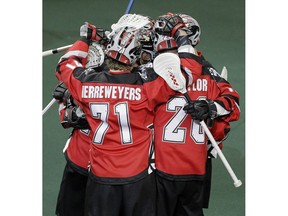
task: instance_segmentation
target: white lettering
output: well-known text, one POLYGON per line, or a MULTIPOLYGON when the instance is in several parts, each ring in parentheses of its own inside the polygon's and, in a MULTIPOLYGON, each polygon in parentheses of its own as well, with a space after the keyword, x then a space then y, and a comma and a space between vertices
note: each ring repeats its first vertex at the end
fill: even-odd
POLYGON ((122 87, 118 86, 119 96, 120 100, 122 98, 122 94, 123 94, 124 87, 122 87))
POLYGON ((120 86, 89 86, 85 85, 83 86, 82 87, 82 98, 103 98, 120 99, 124 99, 133 101, 136 100, 141 100, 141 88, 126 87, 120 86))
POLYGON ((95 93, 94 98, 99 98, 99 86, 95 86, 95 93))
POLYGON ((192 90, 195 91, 208 91, 208 83, 206 79, 197 79, 196 82, 195 81, 192 85, 192 90))
POLYGON ((125 99, 129 99, 129 88, 125 87, 124 89, 124 93, 123 98, 125 99))
POLYGON ((88 89, 89 93, 88 98, 94 97, 94 87, 93 86, 89 86, 89 91, 88 89))
POLYGON ((117 88, 118 87, 114 86, 112 88, 112 94, 111 98, 116 99, 117 97, 117 88))
POLYGON ((88 86, 82 86, 82 98, 87 98, 88 92, 88 86))
POLYGON ((135 95, 135 100, 140 100, 141 98, 141 89, 140 88, 136 88, 135 95))
POLYGON ((104 98, 104 86, 100 86, 99 89, 99 98, 104 98))
POLYGON ((105 98, 110 98, 111 96, 111 92, 113 87, 111 86, 105 86, 105 98))
POLYGON ((135 100, 135 89, 131 88, 130 90, 129 99, 130 100, 135 100))

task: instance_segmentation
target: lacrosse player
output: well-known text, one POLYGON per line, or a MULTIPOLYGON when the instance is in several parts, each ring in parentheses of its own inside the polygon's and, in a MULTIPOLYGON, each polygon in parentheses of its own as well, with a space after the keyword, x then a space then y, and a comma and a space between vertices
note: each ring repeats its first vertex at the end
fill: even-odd
POLYGON ((239 105, 239 95, 231 86, 228 82, 221 78, 214 68, 204 59, 200 52, 196 51, 193 46, 196 46, 200 38, 200 28, 195 28, 196 26, 189 28, 183 20, 180 15, 169 13, 158 18, 155 23, 155 30, 158 34, 173 37, 177 43, 178 47, 178 54, 181 60, 181 64, 182 70, 187 78, 187 85, 188 93, 194 103, 187 105, 187 101, 183 95, 179 93, 178 95, 168 100, 167 103, 157 107, 154 120, 155 142, 155 152, 157 195, 157 216, 179 216, 183 215, 196 216, 203 216, 203 193, 206 175, 207 147, 207 139, 198 121, 208 119, 215 120, 220 117, 225 118, 227 122, 237 120, 240 114, 239 105), (221 90, 218 84, 221 82, 221 90))
MULTIPOLYGON (((71 95, 62 81, 55 89, 52 96, 58 101, 59 107, 60 122, 63 128, 73 128, 72 132, 67 142, 63 151, 66 161, 57 201, 56 210, 56 216, 84 216, 84 205, 86 185, 88 177, 89 157, 90 141, 91 143, 92 135, 89 125, 81 108, 76 103, 71 95)), ((104 60, 104 47, 97 42, 92 42, 89 46, 87 61, 85 67, 90 70, 97 71, 101 71, 105 67, 104 60)))
POLYGON ((61 58, 57 67, 57 75, 61 78, 76 102, 81 107, 85 114, 93 135, 90 147, 90 170, 87 185, 85 207, 85 215, 111 215, 140 216, 155 215, 155 177, 148 172, 149 162, 148 158, 149 150, 152 140, 152 133, 149 128, 153 121, 154 109, 157 105, 166 101, 176 93, 152 70, 148 71, 146 78, 141 77, 139 73, 130 73, 141 51, 141 41, 146 29, 129 26, 125 26, 116 30, 107 46, 106 63, 109 69, 100 73, 89 71, 82 65, 86 58, 82 53, 87 53, 90 40, 99 40, 96 27, 87 23, 81 27, 82 35, 81 39, 75 42, 65 55, 61 58))
MULTIPOLYGON (((198 56, 203 62, 206 66, 211 68, 213 72, 215 69, 204 57, 202 52, 196 50, 196 47, 200 41, 201 29, 199 24, 196 19, 195 19, 189 15, 185 14, 179 14, 185 24, 185 26, 188 30, 189 39, 191 43, 195 50, 194 54, 198 56)), ((211 132, 217 142, 221 150, 223 146, 223 143, 227 138, 230 131, 230 121, 236 121, 239 117, 240 113, 240 109, 238 108, 236 109, 237 117, 234 119, 229 120, 223 115, 224 117, 219 116, 212 121, 209 118, 209 124, 211 132)), ((209 202, 211 189, 212 167, 212 159, 217 157, 217 152, 214 148, 208 139, 208 155, 206 163, 205 185, 203 191, 203 208, 209 208, 209 202)), ((217 76, 215 76, 211 73, 212 77, 216 80, 218 86, 221 91, 221 95, 225 95, 226 90, 227 86, 225 78, 219 77, 219 73, 217 71, 217 76)), ((240 104, 237 98, 235 98, 236 104, 240 104)), ((228 93, 226 96, 230 95, 228 93)), ((232 86, 231 87, 233 90, 232 86)))

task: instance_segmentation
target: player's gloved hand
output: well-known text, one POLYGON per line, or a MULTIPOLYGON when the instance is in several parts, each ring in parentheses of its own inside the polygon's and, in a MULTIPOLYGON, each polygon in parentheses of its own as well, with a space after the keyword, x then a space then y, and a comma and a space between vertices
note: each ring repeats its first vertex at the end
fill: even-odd
POLYGON ((106 31, 105 29, 98 27, 95 26, 87 22, 85 22, 85 24, 80 27, 80 37, 84 37, 86 39, 90 41, 98 41, 102 44, 106 44, 109 41, 105 33, 106 31))
POLYGON ((61 123, 64 128, 69 128, 71 127, 77 129, 90 129, 90 127, 86 119, 86 115, 85 114, 79 106, 69 106, 71 107, 67 107, 65 111, 65 115, 64 119, 61 123))
POLYGON ((179 29, 186 26, 185 25, 181 17, 177 15, 169 13, 168 14, 160 16, 156 21, 154 27, 156 33, 167 36, 174 37, 174 36, 178 29, 179 29))
POLYGON ((53 98, 54 98, 60 102, 62 103, 63 102, 66 106, 67 101, 70 100, 71 95, 64 83, 63 82, 59 84, 58 84, 55 89, 53 93, 52 94, 53 98))
POLYGON ((183 109, 186 113, 191 115, 192 117, 192 119, 201 121, 206 119, 211 118, 213 119, 217 117, 217 109, 215 104, 214 101, 210 100, 195 100, 183 107, 183 109))

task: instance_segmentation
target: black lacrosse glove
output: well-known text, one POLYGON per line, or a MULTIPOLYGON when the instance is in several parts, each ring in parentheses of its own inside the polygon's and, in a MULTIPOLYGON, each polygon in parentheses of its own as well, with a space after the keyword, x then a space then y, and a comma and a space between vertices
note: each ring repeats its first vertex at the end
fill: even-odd
POLYGON ((185 106, 184 105, 183 109, 186 113, 191 115, 193 120, 198 120, 200 121, 205 120, 209 118, 213 119, 217 117, 217 109, 215 104, 214 101, 210 100, 196 100, 189 103, 185 106))
POLYGON ((82 110, 79 106, 70 106, 65 109, 65 115, 63 120, 61 123, 64 128, 72 128, 70 127, 77 129, 90 129, 90 127, 86 119, 86 116, 82 110))
POLYGON ((59 84, 58 84, 54 90, 54 92, 52 94, 53 98, 54 98, 65 105, 67 105, 67 101, 70 101, 71 97, 71 95, 64 83, 63 82, 59 84))
POLYGON ((168 14, 160 16, 159 16, 155 23, 154 28, 155 28, 155 32, 159 34, 168 36, 173 37, 178 30, 179 29, 186 26, 185 25, 184 22, 181 17, 175 14, 168 14))

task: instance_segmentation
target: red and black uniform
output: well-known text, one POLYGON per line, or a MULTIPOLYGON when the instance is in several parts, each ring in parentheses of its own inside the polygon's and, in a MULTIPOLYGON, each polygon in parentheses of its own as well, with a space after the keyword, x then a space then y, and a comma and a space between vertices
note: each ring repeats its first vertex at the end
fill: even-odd
MULTIPOLYGON (((157 180, 157 187, 159 199, 157 203, 158 207, 157 216, 188 215, 199 216, 203 215, 202 206, 202 192, 205 178, 207 155, 207 137, 204 132, 198 121, 193 121, 190 115, 186 114, 183 108, 188 102, 184 96, 180 93, 174 97, 169 99, 166 104, 157 107, 154 120, 155 140, 155 157, 157 180)), ((186 59, 181 61, 182 70, 188 75, 187 84, 187 92, 192 100, 207 99, 213 100, 226 109, 230 115, 220 117, 228 121, 238 120, 240 112, 239 107, 239 95, 231 86, 228 82, 221 78, 212 66, 205 61, 203 57, 187 53, 179 53, 180 59, 186 59)), ((213 132, 214 136, 224 131, 215 128, 213 132)))
MULTIPOLYGON (((223 148, 223 141, 227 138, 230 131, 230 122, 238 120, 240 116, 239 97, 238 93, 232 87, 228 81, 220 77, 218 73, 215 73, 215 70, 213 66, 203 58, 202 53, 201 54, 203 60, 202 64, 209 68, 221 92, 221 96, 227 99, 231 104, 228 109, 231 114, 227 115, 222 115, 215 119, 213 121, 209 128, 211 133, 221 149, 223 148)), ((209 202, 211 189, 212 167, 212 162, 213 158, 217 158, 217 153, 214 147, 212 146, 210 141, 208 141, 208 156, 206 164, 205 184, 203 194, 203 208, 209 208, 209 202)), ((222 102, 217 102, 220 104, 222 102)), ((209 123, 206 124, 209 126, 209 123)))
POLYGON ((67 128, 75 127, 74 128, 70 136, 66 143, 65 147, 63 151, 65 156, 66 162, 65 166, 58 196, 56 208, 56 212, 55 212, 57 216, 64 216, 68 215, 73 216, 84 216, 85 196, 86 186, 88 178, 89 152, 92 137, 89 129, 76 129, 79 128, 85 128, 85 126, 89 126, 88 124, 76 125, 76 128, 74 125, 70 125, 68 118, 72 117, 67 114, 72 109, 77 107, 72 107, 72 104, 68 105, 67 103, 63 102, 59 104, 59 110, 60 122, 64 128, 67 128))
MULTIPOLYGON (((59 104, 59 113, 61 125, 65 128, 73 128, 72 132, 63 150, 66 161, 57 201, 56 212, 56 216, 83 216, 85 203, 86 186, 88 178, 89 156, 91 141, 93 137, 86 119, 85 120, 85 115, 81 110, 78 105, 75 104, 69 92, 64 84, 60 83, 56 88, 54 93, 60 92, 64 94, 58 98, 59 104)), ((102 64, 101 66, 92 68, 97 72, 101 72, 104 68, 106 64, 102 64)), ((59 94, 58 95, 54 95, 56 99, 59 94)), ((57 79, 60 79, 59 75, 57 79)))
POLYGON ((86 186, 88 178, 88 167, 89 157, 87 157, 89 151, 90 141, 88 141, 92 138, 85 134, 86 130, 82 132, 79 128, 73 131, 71 137, 66 141, 70 143, 67 149, 64 153, 67 161, 64 170, 60 188, 58 195, 56 210, 56 215, 58 216, 71 215, 80 216, 84 215, 85 197, 86 186), (75 147, 79 144, 80 148, 75 147))
POLYGON ((153 191, 155 186, 151 185, 152 177, 148 176, 148 172, 149 162, 148 158, 150 146, 152 142, 152 133, 149 127, 153 122, 154 114, 154 108, 159 104, 168 100, 175 92, 169 88, 165 81, 154 72, 153 69, 147 70, 147 76, 143 79, 139 73, 131 73, 128 71, 113 73, 113 71, 104 71, 100 73, 96 73, 83 67, 88 48, 88 44, 84 41, 78 40, 60 60, 57 68, 57 72, 69 90, 70 93, 85 113, 93 135, 91 142, 90 162, 91 168, 90 177, 88 181, 87 196, 86 202, 87 206, 87 214, 111 215, 115 215, 115 212, 124 211, 124 215, 154 215, 153 191), (114 185, 122 185, 122 187, 118 187, 114 185))

